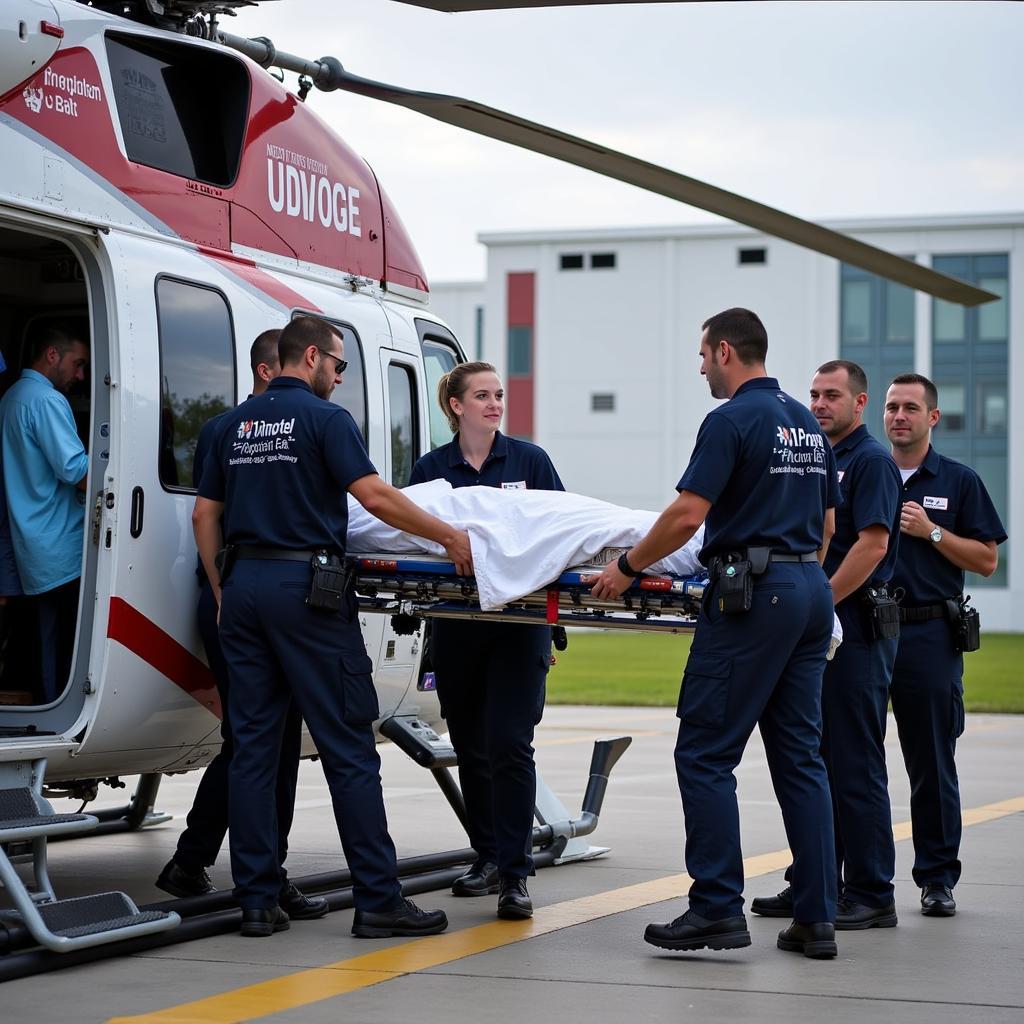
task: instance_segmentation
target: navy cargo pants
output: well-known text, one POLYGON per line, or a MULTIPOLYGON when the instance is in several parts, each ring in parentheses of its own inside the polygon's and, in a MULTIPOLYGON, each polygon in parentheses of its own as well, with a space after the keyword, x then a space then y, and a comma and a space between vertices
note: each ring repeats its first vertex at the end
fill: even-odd
POLYGON ((353 878, 354 905, 362 911, 387 911, 397 906, 400 897, 395 850, 387 826, 372 723, 379 713, 370 660, 364 648, 352 596, 344 613, 325 613, 306 606, 312 572, 309 565, 294 561, 238 559, 223 589, 220 637, 231 680, 230 711, 235 743, 230 782, 230 848, 236 900, 243 909, 270 908, 277 903, 281 882, 278 861, 278 824, 274 797, 282 739, 290 703, 293 699, 313 738, 327 779, 345 858, 353 878))
POLYGON ((714 585, 707 592, 684 674, 678 709, 680 722, 675 759, 685 818, 687 871, 694 880, 688 895, 691 910, 715 921, 742 913, 744 879, 734 772, 755 725, 759 726, 793 858, 794 917, 804 923, 834 921, 837 891, 832 809, 826 770, 819 751, 821 732, 821 684, 833 621, 832 588, 818 563, 772 563, 755 584, 751 611, 726 616, 718 611, 714 585))
POLYGON ((959 854, 962 826, 959 786, 955 762, 956 743, 965 726, 963 695, 963 655, 955 650, 948 623, 943 619, 903 624, 892 678, 891 699, 911 788, 911 813, 915 861, 912 875, 918 887, 933 883, 955 888, 961 873, 959 854))
POLYGON ((502 876, 523 877, 533 874, 532 835, 536 797, 536 773, 532 745, 534 728, 542 716, 551 648, 551 627, 530 625, 436 620, 432 626, 431 652, 442 709, 458 759, 460 782, 466 806, 469 840, 479 859, 497 864, 502 876))
POLYGON ((841 894, 853 902, 871 907, 883 907, 893 902, 894 891, 895 853, 884 746, 890 683, 898 639, 873 640, 868 633, 864 607, 856 594, 837 607, 845 638, 832 661, 825 668, 822 693, 823 731, 821 751, 828 770, 834 810, 838 875, 841 894))
MULTIPOLYGON (((230 680, 218 633, 216 600, 208 582, 202 584, 197 610, 198 626, 210 668, 215 680, 222 706, 221 749, 205 770, 196 792, 192 807, 186 819, 186 828, 178 840, 175 859, 184 870, 194 874, 215 862, 228 828, 230 768, 234 751, 234 741, 230 713, 230 680)), ((281 743, 281 756, 275 793, 278 833, 278 862, 283 866, 287 855, 288 837, 293 816, 296 786, 301 749, 301 718, 293 703, 288 711, 281 743)), ((287 885, 286 876, 282 869, 282 889, 287 885)))

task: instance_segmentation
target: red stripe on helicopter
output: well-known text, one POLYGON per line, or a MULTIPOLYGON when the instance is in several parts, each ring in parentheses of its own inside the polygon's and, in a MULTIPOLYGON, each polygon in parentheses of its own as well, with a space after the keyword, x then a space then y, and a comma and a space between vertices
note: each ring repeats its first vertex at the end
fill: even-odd
POLYGON ((119 597, 111 597, 110 604, 107 637, 122 645, 169 679, 218 717, 223 718, 220 699, 211 670, 190 651, 131 605, 119 597))
POLYGON ((201 245, 197 247, 199 252, 222 265, 226 269, 249 283, 278 302, 287 309, 298 308, 318 313, 323 311, 308 299, 287 286, 268 273, 257 267, 253 260, 201 245))

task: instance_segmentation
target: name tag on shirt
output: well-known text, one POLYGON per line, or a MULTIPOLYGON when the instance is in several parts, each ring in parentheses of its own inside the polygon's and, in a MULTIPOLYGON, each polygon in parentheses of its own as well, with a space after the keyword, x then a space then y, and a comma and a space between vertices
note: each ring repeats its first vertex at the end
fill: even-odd
POLYGON ((924 496, 923 501, 923 507, 927 509, 948 510, 948 497, 924 496))
POLYGON ((527 489, 526 481, 517 481, 515 482, 502 482, 501 487, 505 490, 523 490, 527 489))

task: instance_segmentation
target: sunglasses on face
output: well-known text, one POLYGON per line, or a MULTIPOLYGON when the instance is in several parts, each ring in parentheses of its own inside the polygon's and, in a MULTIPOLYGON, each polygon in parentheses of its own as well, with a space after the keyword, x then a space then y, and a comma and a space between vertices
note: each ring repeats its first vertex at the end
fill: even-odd
POLYGON ((344 373, 348 365, 347 361, 336 356, 332 352, 323 349, 317 346, 318 350, 323 354, 334 360, 335 364, 335 375, 340 375, 344 373))

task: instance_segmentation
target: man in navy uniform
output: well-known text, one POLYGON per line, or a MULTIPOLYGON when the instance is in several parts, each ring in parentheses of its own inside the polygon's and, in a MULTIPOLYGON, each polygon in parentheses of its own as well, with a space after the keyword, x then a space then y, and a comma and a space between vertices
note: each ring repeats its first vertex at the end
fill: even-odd
POLYGON ((959 850, 962 826, 955 748, 965 724, 963 700, 963 644, 957 636, 966 570, 991 577, 998 565, 997 546, 1008 538, 982 480, 972 469, 937 453, 930 443, 931 430, 940 420, 937 390, 929 379, 916 373, 897 376, 888 389, 884 414, 885 429, 903 481, 900 543, 893 585, 901 591, 901 632, 890 695, 911 787, 911 813, 915 860, 912 877, 921 889, 921 912, 928 916, 952 917, 956 910, 953 892, 961 873, 959 850))
MULTIPOLYGON (((810 409, 831 444, 840 479, 841 502, 836 512, 836 528, 824 564, 843 631, 843 642, 824 671, 822 699, 823 731, 821 751, 828 770, 834 810, 839 899, 836 930, 896 926, 894 897, 895 847, 893 838, 884 745, 890 681, 898 640, 897 608, 885 589, 894 572, 899 534, 901 483, 897 468, 887 449, 871 436, 862 420, 868 400, 866 373, 857 363, 836 359, 819 366, 810 386, 810 409)), ((751 910, 764 916, 790 917, 793 912, 790 886, 774 897, 753 899, 751 910)))
POLYGON ((230 846, 235 895, 243 911, 242 935, 265 936, 288 927, 288 916, 280 907, 281 877, 274 796, 283 729, 293 698, 314 739, 328 782, 345 857, 352 874, 355 911, 352 933, 365 937, 436 934, 448 925, 443 911, 424 912, 400 894, 394 845, 388 833, 372 725, 379 712, 371 669, 358 624, 356 598, 344 575, 348 491, 371 513, 396 528, 441 543, 461 576, 473 572, 469 536, 424 512, 378 477, 349 412, 327 401, 346 368, 342 337, 325 321, 309 316, 293 319, 278 339, 281 371, 264 394, 248 400, 224 418, 205 466, 193 517, 198 548, 220 610, 220 637, 231 680, 229 707, 235 744, 230 783, 230 846), (222 516, 225 547, 218 569, 222 516))
MULTIPOLYGON (((216 861, 228 827, 228 788, 234 741, 229 710, 230 680, 219 638, 217 621, 218 603, 201 563, 197 570, 200 585, 197 618, 201 639, 218 689, 222 711, 222 748, 204 771, 173 858, 165 865, 156 882, 157 887, 181 899, 215 891, 206 869, 216 861)), ((287 853, 287 840, 293 818, 295 795, 301 750, 301 718, 293 703, 287 714, 282 740, 276 794, 279 859, 282 883, 279 904, 292 920, 308 920, 323 917, 329 910, 326 899, 306 896, 288 881, 283 867, 287 853)), ((270 381, 280 373, 278 342, 281 329, 269 329, 257 336, 249 350, 253 384, 249 398, 264 394, 270 381)), ((232 410, 227 410, 205 423, 197 440, 193 464, 193 485, 198 489, 204 464, 220 425, 232 410)))
POLYGON ((599 597, 617 597, 644 568, 684 544, 705 521, 705 539, 700 558, 712 573, 683 678, 678 710, 680 722, 675 758, 686 824, 686 868, 692 879, 688 910, 669 924, 649 924, 644 939, 664 949, 737 948, 751 944, 742 908, 743 869, 734 773, 754 726, 759 724, 794 859, 793 923, 779 934, 778 947, 818 959, 837 956, 834 929, 837 889, 831 800, 826 770, 820 754, 822 677, 833 624, 831 590, 821 565, 834 525, 837 484, 833 454, 812 414, 766 374, 767 333, 757 315, 746 309, 729 309, 705 321, 700 346, 701 368, 714 398, 730 400, 704 418, 689 465, 677 487, 679 495, 636 546, 604 570, 592 591, 599 597))

